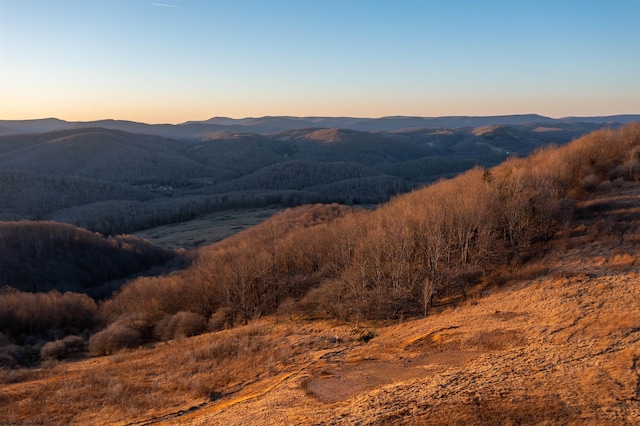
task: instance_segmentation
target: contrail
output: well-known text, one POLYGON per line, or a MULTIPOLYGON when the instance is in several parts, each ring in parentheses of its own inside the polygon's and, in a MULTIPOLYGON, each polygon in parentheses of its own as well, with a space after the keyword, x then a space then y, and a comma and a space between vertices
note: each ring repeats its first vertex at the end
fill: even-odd
POLYGON ((176 8, 180 8, 180 6, 174 5, 165 4, 159 3, 152 3, 152 5, 162 7, 176 8))

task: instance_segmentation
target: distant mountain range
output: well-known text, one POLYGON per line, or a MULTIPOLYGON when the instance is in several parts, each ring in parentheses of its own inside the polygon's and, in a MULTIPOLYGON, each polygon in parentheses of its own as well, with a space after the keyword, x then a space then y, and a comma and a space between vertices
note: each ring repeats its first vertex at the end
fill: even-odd
POLYGON ((442 178, 452 177, 477 165, 491 167, 513 155, 524 156, 544 145, 566 143, 594 130, 640 120, 640 115, 554 119, 536 115, 514 115, 490 117, 389 117, 374 119, 317 117, 272 117, 237 119, 219 118, 176 125, 153 125, 124 121, 68 122, 56 119, 0 121, 0 220, 41 219, 66 222, 108 234, 130 232, 169 223, 187 221, 205 213, 242 207, 285 206, 314 203, 377 204, 399 194, 442 178))
POLYGON ((467 127, 480 127, 490 125, 519 125, 535 123, 547 126, 587 123, 592 124, 626 124, 631 122, 640 121, 640 114, 588 117, 568 117, 556 119, 535 114, 524 115, 474 116, 424 117, 393 116, 378 118, 326 117, 295 117, 281 116, 237 119, 218 117, 203 121, 189 121, 178 125, 164 124, 150 124, 119 120, 104 120, 85 122, 71 122, 53 118, 29 120, 0 120, 0 135, 23 133, 36 133, 66 129, 91 128, 98 127, 135 133, 159 135, 164 137, 182 139, 202 139, 215 134, 228 132, 235 133, 243 132, 259 134, 269 134, 292 130, 311 128, 337 128, 367 132, 382 132, 403 131, 420 128, 440 128, 453 129, 467 127))

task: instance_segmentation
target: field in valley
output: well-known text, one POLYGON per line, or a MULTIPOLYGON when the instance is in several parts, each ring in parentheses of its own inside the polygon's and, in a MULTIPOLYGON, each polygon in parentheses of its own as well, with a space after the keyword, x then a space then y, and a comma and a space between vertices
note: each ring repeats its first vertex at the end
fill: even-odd
POLYGON ((262 222, 283 209, 281 208, 274 207, 270 208, 258 208, 227 210, 222 212, 206 214, 189 221, 159 226, 134 233, 135 236, 146 239, 160 246, 171 249, 183 248, 188 249, 212 244, 262 222))

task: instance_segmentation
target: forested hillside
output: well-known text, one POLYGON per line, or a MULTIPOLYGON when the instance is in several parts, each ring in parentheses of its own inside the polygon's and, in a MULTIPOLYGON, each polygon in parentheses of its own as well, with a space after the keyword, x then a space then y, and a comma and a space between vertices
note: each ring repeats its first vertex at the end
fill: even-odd
POLYGON ((106 238, 100 235, 70 225, 53 222, 42 222, 20 221, 18 222, 0 222, 0 287, 8 286, 21 291, 38 292, 46 292, 52 290, 88 293, 97 298, 107 297, 119 286, 109 284, 116 280, 146 271, 155 266, 160 267, 177 255, 173 252, 159 248, 144 240, 125 235, 106 238))
MULTIPOLYGON (((21 170, 59 176, 71 176, 126 183, 133 185, 178 183, 199 178, 225 179, 230 173, 216 170, 178 155, 183 148, 179 142, 166 140, 162 138, 142 135, 135 136, 124 132, 102 129, 88 129, 81 131, 51 132, 46 141, 25 147, 21 146, 4 153, 0 160, 0 170, 21 170)), ((0 139, 7 140, 13 138, 8 136, 0 139)), ((42 134, 35 137, 42 138, 42 134)))
POLYGON ((161 281, 143 279, 132 283, 105 306, 114 322, 134 314, 143 322, 152 322, 185 310, 199 315, 203 321, 213 318, 215 324, 233 324, 275 312, 285 300, 290 308, 315 316, 353 320, 360 318, 381 319, 426 314, 437 298, 463 294, 506 263, 521 262, 531 244, 547 239, 571 217, 576 200, 602 182, 639 179, 640 126, 636 124, 614 131, 599 131, 560 148, 545 148, 524 159, 511 159, 491 169, 476 168, 452 180, 443 181, 399 197, 372 212, 361 211, 343 215, 324 214, 325 206, 307 207, 276 216, 251 230, 200 251, 192 267, 183 273, 161 281), (284 234, 277 230, 298 214, 311 217, 322 214, 328 220, 309 226, 293 227, 284 234), (152 311, 139 311, 141 299, 157 300, 152 311))
MULTIPOLYGON (((600 130, 561 147, 546 147, 525 158, 512 158, 492 168, 476 167, 463 174, 396 197, 372 211, 335 204, 319 204, 289 209, 250 229, 218 243, 194 250, 184 268, 168 274, 166 269, 130 280, 100 305, 88 296, 71 292, 28 293, 6 288, 0 295, 0 330, 7 341, 0 346, 0 362, 5 366, 27 365, 49 358, 62 358, 88 349, 93 355, 110 354, 123 348, 234 327, 271 315, 310 320, 334 320, 355 324, 365 321, 396 320, 428 316, 435 305, 462 301, 472 292, 477 298, 484 288, 519 277, 533 277, 546 272, 534 260, 544 255, 546 241, 572 228, 574 218, 598 208, 575 210, 591 192, 640 181, 640 123, 613 130, 600 130)), ((127 236, 106 238, 68 225, 27 222, 2 223, 2 283, 22 290, 99 291, 101 296, 114 287, 100 285, 161 265, 176 255, 127 236)), ((605 232, 629 233, 608 219, 595 224, 605 232)))
POLYGON ((602 122, 559 121, 532 116, 496 117, 490 126, 491 119, 435 121, 402 117, 372 120, 270 118, 241 121, 216 119, 206 122, 155 126, 109 120, 90 123, 68 123, 53 119, 2 123, 18 132, 53 129, 47 132, 0 135, 0 193, 4 201, 0 207, 0 220, 50 220, 66 222, 107 234, 128 233, 170 223, 187 221, 202 214, 239 208, 274 206, 286 207, 312 203, 380 204, 393 196, 443 178, 451 177, 477 166, 491 167, 514 155, 526 155, 547 143, 563 144, 586 132, 604 126, 602 122), (480 127, 411 127, 426 124, 484 124, 480 127), (348 128, 316 126, 336 126, 342 124, 348 128), (151 135, 152 130, 164 136, 151 135))
POLYGON ((0 198, 2 202, 0 206, 0 219, 4 220, 31 219, 42 219, 55 212, 77 205, 85 205, 101 201, 111 200, 148 201, 155 198, 154 194, 144 189, 132 187, 128 185, 92 179, 64 176, 46 175, 20 171, 0 171, 0 198))

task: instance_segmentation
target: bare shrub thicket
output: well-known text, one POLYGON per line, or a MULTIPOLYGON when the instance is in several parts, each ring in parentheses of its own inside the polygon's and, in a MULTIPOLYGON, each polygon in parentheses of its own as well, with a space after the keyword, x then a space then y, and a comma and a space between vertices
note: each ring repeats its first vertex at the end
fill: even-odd
POLYGON ((95 301, 87 295, 74 293, 61 293, 54 291, 47 293, 27 293, 4 287, 0 292, 0 356, 0 367, 15 368, 21 365, 30 365, 42 359, 60 359, 84 351, 84 339, 79 334, 86 335, 96 329, 101 322, 101 317, 95 301))
POLYGON ((586 180, 595 179, 595 184, 611 178, 620 179, 636 179, 632 160, 640 148, 640 124, 633 124, 614 131, 599 131, 561 147, 544 148, 526 158, 512 158, 491 169, 475 168, 453 179, 440 181, 430 186, 396 198, 374 211, 355 211, 337 206, 309 206, 292 210, 277 216, 255 228, 200 251, 192 266, 185 272, 164 278, 136 280, 106 304, 105 311, 112 322, 135 311, 143 317, 144 329, 153 329, 156 323, 181 312, 188 312, 209 320, 209 326, 218 329, 244 323, 254 318, 274 312, 287 300, 287 314, 331 317, 349 320, 399 318, 408 315, 427 314, 435 299, 451 293, 465 294, 466 290, 504 262, 515 262, 532 242, 549 238, 556 227, 570 220, 572 200, 589 190, 586 180), (294 308, 290 300, 300 301, 294 308))
POLYGON ((126 321, 118 321, 111 324, 105 329, 91 336, 89 343, 89 349, 91 353, 98 355, 107 355, 112 354, 122 349, 135 347, 141 343, 141 333, 137 330, 126 323, 126 321))
POLYGON ((87 343, 83 337, 74 335, 70 335, 61 340, 57 340, 48 342, 43 346, 40 352, 40 358, 44 360, 51 359, 63 359, 68 357, 68 356, 81 353, 85 351, 87 343))
POLYGON ((110 323, 133 312, 141 319, 137 325, 143 337, 161 321, 180 312, 191 313, 209 320, 209 325, 216 329, 247 322, 252 319, 275 311, 284 299, 302 297, 309 289, 320 284, 321 278, 334 274, 338 268, 329 264, 338 263, 338 250, 331 249, 330 244, 336 240, 327 227, 326 223, 351 212, 352 208, 336 205, 316 205, 285 211, 266 222, 237 236, 200 251, 190 268, 182 273, 160 278, 140 278, 127 285, 113 298, 104 304, 103 313, 110 323))
POLYGON ((99 324, 100 318, 97 306, 94 300, 87 295, 74 293, 60 293, 56 291, 45 293, 27 293, 5 288, 0 294, 0 329, 8 337, 22 343, 27 337, 36 335, 45 336, 53 333, 64 334, 79 334, 86 330, 92 330, 99 324))
POLYGON ((66 358, 67 354, 66 348, 63 342, 59 340, 54 340, 56 341, 47 342, 42 348, 40 353, 41 359, 45 360, 50 359, 61 359, 66 358))
POLYGON ((156 324, 155 331, 156 336, 162 340, 168 340, 189 337, 200 333, 207 328, 207 321, 201 315, 191 312, 187 312, 181 311, 171 316, 167 316, 161 320, 156 324))

